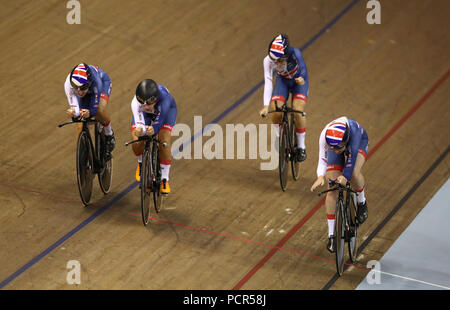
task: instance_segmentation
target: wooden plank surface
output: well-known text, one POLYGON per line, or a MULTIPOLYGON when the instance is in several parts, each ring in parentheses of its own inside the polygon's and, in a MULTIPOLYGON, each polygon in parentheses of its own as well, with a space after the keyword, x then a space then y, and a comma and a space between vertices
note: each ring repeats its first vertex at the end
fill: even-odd
MULTIPOLYGON (((194 135, 194 116, 202 116, 203 126, 215 119, 263 80, 263 62, 270 39, 279 32, 287 32, 294 46, 301 47, 352 2, 343 0, 323 1, 137 1, 81 1, 81 25, 66 24, 67 10, 61 1, 10 1, 2 5, 0 38, 3 48, 0 79, 1 102, 0 141, 0 282, 6 279, 28 263, 33 263, 6 285, 6 289, 223 289, 241 288, 246 289, 321 289, 335 274, 334 256, 326 251, 327 232, 325 212, 317 195, 308 191, 315 178, 319 134, 325 124, 342 115, 355 119, 368 131, 371 151, 450 69, 450 37, 448 33, 448 1, 391 1, 382 3, 382 21, 380 25, 367 25, 365 1, 360 1, 303 52, 310 77, 310 96, 308 100, 307 160, 302 166, 302 176, 296 183, 290 178, 287 191, 281 193, 277 170, 260 170, 261 159, 224 160, 186 159, 175 160, 171 172, 171 193, 162 212, 145 228, 139 216, 139 191, 133 186, 136 160, 131 150, 122 145, 130 139, 131 102, 137 82, 145 78, 153 78, 170 89, 178 105, 178 122, 189 126, 194 135), (75 129, 66 127, 58 130, 57 124, 64 121, 67 102, 62 85, 72 67, 81 61, 100 66, 111 76, 113 87, 109 108, 117 144, 114 154, 114 177, 112 192, 104 197, 95 180, 92 206, 83 207, 78 196, 75 171, 75 129), (68 260, 78 260, 81 265, 82 284, 73 286, 66 283, 68 260), (65 236, 65 241, 50 250, 45 251, 65 236), (94 214, 106 206, 106 210, 98 217, 94 214)), ((448 146, 450 81, 446 78, 424 102, 370 157, 363 169, 366 178, 369 218, 360 231, 361 242, 370 234, 448 146)), ((357 266, 364 267, 367 261, 381 257, 449 176, 448 157, 360 255, 357 266)), ((257 113, 262 106, 262 86, 217 123, 225 132, 226 124, 267 124, 257 113)), ((363 280, 368 270, 354 267, 332 286, 337 289, 353 289, 363 280)))

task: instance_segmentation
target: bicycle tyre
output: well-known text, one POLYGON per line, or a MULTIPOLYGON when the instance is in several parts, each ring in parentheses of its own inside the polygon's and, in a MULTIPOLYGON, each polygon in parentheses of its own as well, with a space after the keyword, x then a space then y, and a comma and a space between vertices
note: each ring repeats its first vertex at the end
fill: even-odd
MULTIPOLYGON (((298 140, 296 135, 295 124, 295 117, 293 113, 291 113, 289 118, 290 118, 290 126, 291 145, 293 149, 297 149, 298 147, 298 140)), ((291 162, 291 167, 293 179, 297 181, 300 175, 300 162, 297 161, 296 158, 292 157, 290 158, 291 162)))
POLYGON ((357 205, 356 196, 354 193, 350 193, 348 211, 349 209, 349 215, 350 231, 352 234, 348 243, 348 248, 349 252, 350 260, 353 264, 356 260, 357 254, 357 235, 358 225, 356 216, 357 212, 357 205))
POLYGON ((98 177, 99 183, 101 189, 104 194, 108 194, 110 190, 112 182, 113 168, 113 161, 112 156, 109 160, 105 161, 106 143, 106 139, 103 129, 96 129, 96 134, 100 143, 96 146, 100 149, 99 157, 103 165, 102 170, 98 173, 98 177))
POLYGON ((152 155, 153 172, 154 188, 153 193, 154 201, 154 205, 156 213, 159 213, 161 210, 163 205, 164 195, 162 195, 160 190, 161 178, 161 170, 160 163, 159 148, 157 142, 154 142, 152 150, 153 157, 152 155))
POLYGON ((337 204, 335 215, 335 236, 336 262, 337 272, 340 277, 343 273, 344 265, 345 261, 344 260, 345 250, 344 252, 345 246, 345 229, 343 209, 343 201, 340 199, 338 199, 337 204))
POLYGON ((85 131, 81 131, 78 138, 77 145, 76 161, 77 177, 77 182, 81 199, 84 205, 87 206, 91 199, 93 189, 94 167, 92 147, 92 143, 89 138, 85 131))
POLYGON ((288 128, 287 123, 283 122, 280 126, 279 133, 279 169, 280 183, 282 191, 285 191, 287 186, 287 177, 288 171, 287 167, 288 163, 288 131, 287 133, 288 128))
POLYGON ((152 184, 151 176, 152 172, 151 161, 151 152, 147 147, 144 151, 142 159, 142 166, 140 182, 141 198, 141 213, 144 226, 145 226, 149 223, 150 215, 150 208, 151 200, 153 200, 153 197, 151 197, 151 190, 152 184))

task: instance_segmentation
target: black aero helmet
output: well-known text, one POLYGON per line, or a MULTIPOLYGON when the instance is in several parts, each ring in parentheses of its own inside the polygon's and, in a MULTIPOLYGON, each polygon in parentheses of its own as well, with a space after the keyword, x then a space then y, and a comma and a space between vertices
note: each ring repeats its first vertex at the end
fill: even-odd
POLYGON ((157 100, 159 93, 158 86, 156 82, 154 80, 150 79, 145 79, 139 83, 136 89, 136 97, 138 101, 142 104, 153 104, 157 102, 157 100))

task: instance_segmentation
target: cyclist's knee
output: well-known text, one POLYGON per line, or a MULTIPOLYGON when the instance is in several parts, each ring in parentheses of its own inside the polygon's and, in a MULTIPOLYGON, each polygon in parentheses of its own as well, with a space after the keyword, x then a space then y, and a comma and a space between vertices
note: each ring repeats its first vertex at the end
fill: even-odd
POLYGON ((163 129, 159 131, 158 135, 158 139, 162 142, 170 143, 171 137, 171 131, 166 129, 163 129))
POLYGON ((142 155, 144 151, 145 146, 143 142, 138 142, 133 144, 132 145, 132 149, 135 155, 138 156, 142 155))
POLYGON ((279 113, 272 113, 271 119, 273 124, 281 124, 282 122, 282 116, 278 114, 281 114, 279 113))
POLYGON ((327 195, 327 199, 336 199, 338 194, 337 191, 330 191, 332 192, 328 192, 327 195))
POLYGON ((306 101, 305 101, 301 99, 294 99, 293 102, 293 108, 297 110, 304 111, 306 105, 306 101))
POLYGON ((76 126, 76 133, 77 139, 78 137, 81 132, 83 128, 83 123, 77 123, 76 126))
POLYGON ((359 169, 358 171, 357 171, 353 171, 352 178, 352 180, 355 181, 351 183, 355 183, 355 186, 360 186, 358 187, 364 186, 364 177, 359 169))
POLYGON ((99 111, 98 109, 95 115, 95 118, 103 123, 107 123, 111 121, 110 120, 108 116, 107 116, 105 112, 99 109, 99 111))

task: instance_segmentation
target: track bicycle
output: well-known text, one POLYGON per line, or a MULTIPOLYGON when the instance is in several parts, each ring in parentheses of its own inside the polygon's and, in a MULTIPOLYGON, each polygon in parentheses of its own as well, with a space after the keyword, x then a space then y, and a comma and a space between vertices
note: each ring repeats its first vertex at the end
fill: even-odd
POLYGON ((163 195, 160 191, 161 177, 161 172, 159 150, 159 144, 166 146, 165 142, 161 143, 156 137, 144 135, 135 140, 125 143, 125 146, 138 142, 145 141, 145 146, 142 160, 140 182, 141 204, 141 213, 144 226, 145 226, 149 223, 150 215, 150 205, 153 204, 155 211, 159 213, 163 204, 163 195))
POLYGON ((109 193, 112 183, 113 165, 113 161, 112 157, 106 158, 106 139, 103 125, 99 121, 92 117, 89 118, 72 118, 72 121, 63 123, 58 125, 59 128, 71 124, 82 123, 82 129, 78 136, 77 143, 76 159, 77 181, 79 191, 82 202, 85 206, 89 205, 93 190, 93 180, 97 174, 101 190, 105 194, 109 193), (89 128, 89 124, 94 124, 94 144, 93 142, 89 128))
POLYGON ((356 254, 357 232, 359 224, 357 220, 357 202, 356 197, 357 193, 351 188, 349 182, 344 186, 334 180, 329 179, 329 184, 332 188, 318 193, 319 196, 325 193, 333 191, 339 191, 336 203, 334 235, 334 245, 336 257, 336 266, 338 275, 341 276, 343 272, 345 260, 344 259, 345 254, 344 253, 345 244, 347 241, 350 260, 352 263, 356 261, 356 254), (346 193, 344 198, 344 192, 346 193))
POLYGON ((303 116, 307 116, 305 112, 296 110, 287 106, 286 102, 280 107, 276 106, 275 110, 267 112, 270 113, 283 112, 282 122, 279 128, 279 167, 280 183, 282 191, 285 191, 287 186, 287 180, 288 170, 287 166, 289 161, 291 162, 291 168, 293 179, 298 180, 300 173, 300 162, 297 161, 294 155, 294 150, 298 148, 298 141, 295 132, 295 128, 294 113, 299 113, 303 116))

